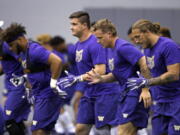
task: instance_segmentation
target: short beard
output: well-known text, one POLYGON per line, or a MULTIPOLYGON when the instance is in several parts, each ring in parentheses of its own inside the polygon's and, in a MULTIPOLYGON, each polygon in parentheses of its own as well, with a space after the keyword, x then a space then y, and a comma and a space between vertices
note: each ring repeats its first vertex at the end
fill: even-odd
POLYGON ((18 45, 17 46, 17 54, 19 55, 22 51, 21 47, 18 45))

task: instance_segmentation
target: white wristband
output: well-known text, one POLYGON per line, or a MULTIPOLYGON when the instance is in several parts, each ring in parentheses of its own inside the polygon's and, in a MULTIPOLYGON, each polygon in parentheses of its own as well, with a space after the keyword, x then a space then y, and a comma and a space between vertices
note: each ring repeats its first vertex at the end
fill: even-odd
POLYGON ((81 82, 85 81, 83 80, 83 76, 81 75, 79 76, 77 76, 77 80, 80 82, 81 82))
POLYGON ((56 88, 56 86, 57 80, 52 78, 51 77, 50 86, 52 88, 56 88))

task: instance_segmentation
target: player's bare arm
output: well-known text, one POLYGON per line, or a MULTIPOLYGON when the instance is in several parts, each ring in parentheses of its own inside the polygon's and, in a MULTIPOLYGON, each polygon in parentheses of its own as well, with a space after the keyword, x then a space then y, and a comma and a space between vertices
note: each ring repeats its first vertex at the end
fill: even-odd
POLYGON ((158 77, 149 79, 149 85, 157 85, 164 84, 172 82, 179 80, 180 68, 180 64, 178 63, 170 65, 167 66, 167 72, 158 77))
POLYGON ((141 74, 147 79, 150 79, 151 77, 150 72, 146 63, 146 59, 144 55, 141 59, 140 57, 140 61, 139 59, 138 64, 139 65, 141 74))
POLYGON ((90 84, 103 83, 107 82, 111 82, 116 81, 116 79, 112 73, 109 73, 105 75, 101 75, 98 73, 93 69, 92 68, 91 72, 89 72, 87 73, 88 77, 87 76, 87 81, 90 81, 90 84))
POLYGON ((48 59, 48 63, 50 66, 51 74, 51 78, 56 79, 58 78, 62 70, 62 61, 59 57, 52 53, 51 53, 48 59))
MULTIPOLYGON (((151 95, 149 91, 149 88, 142 88, 142 90, 139 100, 140 103, 143 99, 144 105, 146 108, 150 106, 151 104, 151 95)), ((151 78, 150 72, 148 68, 146 63, 146 59, 144 55, 138 62, 140 69, 141 74, 146 78, 149 79, 151 78)))

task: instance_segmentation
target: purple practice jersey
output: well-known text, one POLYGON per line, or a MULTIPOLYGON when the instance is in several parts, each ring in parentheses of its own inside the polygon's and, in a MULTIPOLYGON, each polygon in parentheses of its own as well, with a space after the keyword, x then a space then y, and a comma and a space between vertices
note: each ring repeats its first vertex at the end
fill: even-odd
POLYGON ((48 65, 48 59, 51 52, 47 50, 42 46, 39 44, 35 42, 29 42, 28 47, 25 53, 22 53, 21 56, 23 60, 24 69, 25 68, 30 70, 30 73, 28 73, 28 78, 32 86, 32 91, 34 96, 40 98, 46 98, 51 97, 56 95, 50 87, 50 80, 51 76, 50 69, 48 65))
MULTIPOLYGON (((106 64, 106 53, 104 48, 99 44, 98 45, 97 38, 93 35, 91 35, 88 39, 82 42, 77 42, 76 45, 76 64, 78 71, 79 74, 84 74, 89 71, 91 70, 96 66, 94 65, 102 64, 106 64)), ((112 89, 112 85, 111 85, 107 83, 103 83, 92 85, 88 85, 88 82, 86 82, 85 92, 84 95, 88 97, 97 96, 104 94, 115 93, 117 93, 118 90, 116 89, 112 89)))
POLYGON ((13 74, 18 75, 16 76, 21 76, 25 73, 23 73, 23 69, 20 62, 18 60, 18 56, 11 51, 10 50, 8 44, 4 42, 2 48, 2 54, 3 54, 2 58, 1 63, 3 70, 3 71, 5 75, 5 88, 8 90, 20 90, 18 86, 18 89, 16 89, 16 87, 10 82, 10 78, 11 79, 13 74))
MULTIPOLYGON (((53 49, 53 53, 57 55, 60 59, 61 58, 63 64, 68 64, 66 63, 70 62, 68 66, 69 66, 68 69, 68 71, 70 74, 77 75, 77 69, 75 65, 75 55, 76 54, 72 55, 75 51, 75 47, 74 45, 70 46, 72 45, 69 46, 68 44, 68 52, 66 53, 62 53, 58 51, 54 50, 53 49), (73 57, 74 55, 74 59, 73 57)), ((65 103, 69 104, 71 99, 73 96, 76 89, 76 85, 77 84, 73 85, 70 87, 63 89, 63 90, 67 92, 67 95, 65 101, 64 99, 64 103, 65 103)), ((61 76, 58 78, 60 79, 67 76, 64 71, 62 71, 61 76)))
POLYGON ((69 68, 69 72, 75 75, 78 75, 78 72, 75 59, 76 46, 72 44, 71 44, 66 47, 68 47, 68 51, 67 56, 68 54, 68 60, 70 63, 69 68))
MULTIPOLYGON (((74 75, 80 75, 78 72, 78 70, 76 64, 75 58, 76 54, 76 46, 74 44, 70 44, 66 47, 68 48, 67 54, 67 58, 69 63, 68 72, 74 75)), ((71 94, 73 96, 73 95, 75 91, 79 91, 83 93, 84 93, 84 89, 85 90, 87 85, 86 82, 78 82, 78 83, 72 86, 71 86, 70 90, 71 88, 71 93, 70 92, 67 94, 71 94)))
MULTIPOLYGON (((151 48, 145 49, 145 51, 144 52, 147 58, 147 64, 150 70, 153 77, 157 77, 167 72, 167 67, 168 65, 172 65, 178 63, 180 63, 180 47, 172 40, 168 38, 162 37, 160 37, 156 44, 151 48)), ((180 80, 170 83, 156 86, 156 91, 157 89, 156 96, 156 100, 159 102, 170 102, 176 100, 180 100, 180 80)))
POLYGON ((126 85, 127 79, 133 77, 137 77, 137 73, 135 72, 139 71, 139 69, 137 63, 139 60, 143 55, 138 49, 128 42, 124 40, 120 39, 117 39, 115 43, 115 47, 113 48, 109 48, 107 49, 108 65, 110 70, 118 81, 120 85, 120 91, 122 91, 126 89, 126 85))

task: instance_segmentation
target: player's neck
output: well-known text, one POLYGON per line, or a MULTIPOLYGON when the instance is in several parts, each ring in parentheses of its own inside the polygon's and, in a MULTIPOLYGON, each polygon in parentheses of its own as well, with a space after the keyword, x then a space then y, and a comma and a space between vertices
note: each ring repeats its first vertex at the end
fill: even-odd
POLYGON ((159 36, 155 34, 151 35, 151 47, 152 47, 158 42, 159 38, 159 36))
POLYGON ((79 41, 82 42, 88 39, 91 35, 91 34, 90 30, 86 30, 86 32, 85 30, 79 38, 79 41))
POLYGON ((29 42, 25 37, 24 41, 24 45, 22 47, 23 52, 25 52, 29 46, 29 42))
POLYGON ((118 39, 117 35, 116 37, 112 37, 111 48, 114 48, 116 43, 117 38, 118 39))

